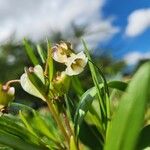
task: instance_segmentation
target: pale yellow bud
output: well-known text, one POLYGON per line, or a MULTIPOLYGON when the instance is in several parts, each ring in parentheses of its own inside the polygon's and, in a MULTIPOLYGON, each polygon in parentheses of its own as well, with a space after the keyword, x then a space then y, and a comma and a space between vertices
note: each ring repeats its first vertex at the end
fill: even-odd
POLYGON ((62 72, 58 72, 53 80, 52 85, 53 85, 52 90, 54 93, 54 95, 60 96, 64 94, 68 91, 70 84, 70 78, 66 75, 64 71, 62 72))

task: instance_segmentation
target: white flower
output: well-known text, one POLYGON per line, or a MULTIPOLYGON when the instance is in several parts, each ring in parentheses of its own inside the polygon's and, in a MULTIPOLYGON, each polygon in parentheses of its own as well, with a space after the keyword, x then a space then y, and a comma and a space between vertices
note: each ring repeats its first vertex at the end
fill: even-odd
POLYGON ((60 63, 66 63, 67 59, 70 55, 72 53, 71 50, 71 44, 70 46, 68 42, 68 44, 64 42, 59 43, 61 44, 57 44, 53 47, 52 48, 52 56, 54 60, 60 63))
POLYGON ((65 71, 66 74, 70 76, 74 75, 78 75, 79 74, 83 71, 85 66, 86 66, 88 58, 87 60, 87 58, 83 52, 81 52, 77 54, 70 54, 72 55, 68 58, 66 63, 65 63, 67 67, 65 71))
MULTIPOLYGON (((21 76, 20 80, 22 88, 28 93, 32 95, 40 98, 45 101, 45 98, 43 96, 33 84, 30 80, 26 72, 21 76)), ((32 67, 33 71, 42 82, 44 84, 45 82, 43 70, 41 66, 39 65, 35 66, 33 69, 32 67)))

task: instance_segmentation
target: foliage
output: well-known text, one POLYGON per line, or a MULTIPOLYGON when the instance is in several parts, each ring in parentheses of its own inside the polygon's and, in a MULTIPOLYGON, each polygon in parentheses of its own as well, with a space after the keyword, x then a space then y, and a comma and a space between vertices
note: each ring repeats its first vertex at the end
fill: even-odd
POLYGON ((130 82, 127 83, 123 81, 107 81, 101 69, 93 61, 91 57, 86 43, 83 41, 83 47, 86 51, 76 54, 70 43, 61 42, 52 47, 49 41, 47 41, 47 51, 44 51, 40 45, 37 46, 37 56, 27 40, 24 40, 26 51, 33 67, 25 68, 25 73, 21 76, 19 80, 12 80, 7 82, 2 86, 1 93, 3 92, 3 100, 1 96, 0 102, 3 102, 8 92, 14 83, 19 83, 24 91, 39 98, 45 105, 45 107, 38 110, 35 110, 28 106, 10 101, 6 103, 0 103, 2 114, 0 118, 0 148, 6 149, 23 150, 27 149, 44 150, 61 150, 65 149, 76 150, 86 149, 97 150, 101 149, 108 150, 126 150, 143 149, 150 146, 149 137, 149 125, 144 126, 144 116, 150 96, 150 62, 143 64, 133 77, 130 82), (92 88, 86 82, 87 88, 86 92, 81 81, 79 74, 88 68, 86 68, 86 63, 88 63, 91 79, 92 88), (116 100, 119 104, 114 110, 112 106, 116 100), (114 93, 120 93, 121 96, 113 98, 114 93), (61 67, 61 68, 57 66, 58 63, 61 67), (3 113, 8 111, 8 114, 3 113))

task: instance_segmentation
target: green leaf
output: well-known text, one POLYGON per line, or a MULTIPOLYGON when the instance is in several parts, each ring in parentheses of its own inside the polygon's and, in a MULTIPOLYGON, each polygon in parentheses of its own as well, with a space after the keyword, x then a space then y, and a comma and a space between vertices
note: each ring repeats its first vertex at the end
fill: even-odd
MULTIPOLYGON (((9 104, 9 108, 10 110, 15 111, 16 114, 19 114, 19 110, 25 111, 28 112, 32 112, 34 109, 26 105, 19 103, 17 103, 13 102, 9 104)), ((15 116, 15 118, 16 118, 16 117, 15 116)))
POLYGON ((75 134, 78 135, 79 129, 79 127, 83 120, 93 101, 96 94, 96 92, 95 88, 90 88, 92 89, 87 90, 82 96, 77 108, 76 111, 74 119, 75 127, 74 125, 75 130, 75 134))
POLYGON ((80 141, 82 141, 82 143, 88 147, 89 147, 90 150, 102 150, 102 143, 101 139, 102 140, 101 136, 98 131, 96 127, 92 125, 88 125, 84 120, 83 122, 80 128, 81 128, 79 135, 80 141))
MULTIPOLYGON (((76 110, 75 117, 74 116, 75 127, 75 131, 76 135, 78 135, 78 131, 79 127, 88 111, 95 111, 94 108, 90 108, 92 107, 91 106, 93 102, 94 99, 95 101, 95 97, 97 93, 96 87, 93 87, 89 89, 81 96, 80 100, 81 99, 76 110), (93 110, 91 110, 92 109, 93 109, 93 110)), ((114 88, 118 90, 122 90, 121 91, 126 89, 127 85, 127 83, 120 81, 112 81, 107 83, 110 88, 114 88)), ((104 87, 103 83, 99 84, 99 87, 100 89, 104 87)), ((100 122, 100 116, 99 118, 98 114, 94 113, 96 116, 98 121, 99 120, 100 122)))
POLYGON ((40 57, 43 64, 46 62, 46 56, 44 52, 44 51, 40 45, 37 45, 37 51, 40 57))
POLYGON ((138 137, 143 124, 144 119, 144 115, 147 102, 150 97, 150 63, 146 63, 140 68, 133 78, 129 85, 127 89, 127 91, 122 98, 117 111, 114 115, 109 127, 108 127, 106 140, 105 149, 106 150, 117 150, 132 150, 135 148, 137 140, 138 137))
POLYGON ((112 81, 108 82, 108 87, 111 88, 116 89, 121 91, 125 91, 128 85, 127 83, 120 81, 112 81))
POLYGON ((32 134, 36 136, 36 134, 33 130, 30 123, 27 121, 25 117, 21 111, 19 111, 19 115, 22 121, 26 127, 28 131, 32 133, 32 134))
POLYGON ((58 129, 54 130, 55 129, 51 126, 48 126, 46 123, 46 122, 39 113, 38 113, 34 111, 33 110, 33 115, 34 115, 32 119, 32 124, 33 128, 41 134, 44 134, 42 135, 46 136, 51 140, 57 143, 60 142, 60 139, 56 130, 58 129), (40 125, 40 129, 39 127, 40 125))
POLYGON ((53 78, 54 70, 54 66, 53 62, 52 53, 51 43, 47 40, 47 48, 48 54, 47 59, 48 71, 49 81, 51 82, 53 78))
POLYGON ((29 143, 14 135, 8 133, 4 131, 1 131, 0 129, 0 143, 11 147, 12 148, 14 148, 16 150, 28 150, 26 149, 33 150, 41 150, 42 148, 43 147, 37 146, 34 144, 29 143))
POLYGON ((78 150, 76 146, 75 141, 72 135, 70 138, 70 150, 78 150))
MULTIPOLYGON (((17 150, 17 148, 13 146, 15 145, 9 145, 14 143, 11 143, 13 141, 15 141, 15 139, 21 141, 19 142, 24 142, 25 144, 30 145, 30 144, 34 146, 34 144, 37 148, 38 146, 41 147, 40 145, 42 145, 42 147, 47 147, 42 143, 41 139, 35 136, 25 128, 21 122, 21 121, 18 120, 11 116, 4 116, 0 117, 0 134, 1 132, 0 137, 1 135, 0 139, 0 143, 11 147, 12 146, 12 148, 16 148, 17 150), (4 139, 7 139, 8 137, 8 141, 4 141, 4 139), (10 143, 9 144, 9 137, 11 140, 10 143), (6 133, 6 137, 2 137, 5 136, 6 133), (13 139, 14 137, 14 140, 12 140, 13 139)), ((17 144, 17 141, 16 142, 17 144)))
POLYGON ((137 144, 136 150, 142 150, 147 147, 150 147, 150 125, 146 126, 142 129, 142 130, 139 137, 137 144))
POLYGON ((104 104, 104 102, 101 96, 101 91, 98 85, 99 85, 99 82, 98 77, 96 72, 95 67, 92 62, 91 55, 90 57, 89 51, 86 44, 84 40, 82 40, 85 51, 86 54, 88 58, 88 62, 90 70, 94 84, 96 88, 99 101, 100 109, 101 111, 102 109, 102 113, 100 114, 103 118, 105 114, 106 117, 106 110, 104 104))
POLYGON ((84 92, 83 88, 82 87, 81 83, 78 77, 76 76, 72 76, 71 80, 71 84, 74 90, 78 95, 82 95, 84 92))
POLYGON ((26 39, 25 40, 24 38, 23 43, 25 47, 26 52, 27 54, 34 66, 39 64, 37 57, 36 57, 32 48, 26 39))
MULTIPOLYGON (((12 102, 10 106, 12 110, 13 108, 19 112, 19 114, 24 126, 25 126, 29 133, 32 133, 39 141, 39 139, 42 140, 43 143, 52 149, 54 148, 54 149, 59 147, 60 149, 60 143, 62 142, 61 135, 60 136, 58 130, 53 122, 51 117, 50 115, 47 117, 46 118, 42 115, 37 112, 33 109, 23 104, 13 103, 12 102), (22 111, 19 111, 20 109, 22 111)), ((16 119, 16 116, 15 118, 12 119, 16 119)), ((16 120, 13 121, 16 122, 16 120)))

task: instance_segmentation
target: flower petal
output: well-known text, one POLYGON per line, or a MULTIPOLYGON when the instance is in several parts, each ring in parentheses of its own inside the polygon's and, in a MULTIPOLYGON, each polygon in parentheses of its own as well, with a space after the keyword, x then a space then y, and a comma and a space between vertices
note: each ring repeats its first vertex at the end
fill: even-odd
POLYGON ((87 58, 83 52, 81 52, 75 55, 76 54, 73 54, 68 58, 68 59, 66 63, 67 69, 66 67, 65 73, 70 76, 74 75, 78 75, 79 74, 83 71, 85 66, 86 66, 88 58, 87 60, 87 58))
POLYGON ((66 63, 67 62, 67 58, 69 57, 72 52, 71 49, 71 44, 68 43, 68 44, 64 42, 59 43, 61 44, 57 44, 53 47, 52 48, 52 56, 54 60, 60 63, 66 63))
MULTIPOLYGON (((38 90, 30 80, 27 74, 28 73, 24 73, 21 77, 20 80, 22 88, 28 93, 36 97, 40 98, 45 101, 45 99, 42 94, 38 90)), ((44 78, 43 71, 42 67, 39 65, 38 65, 34 67, 33 70, 34 72, 43 83, 44 85, 45 81, 44 78)))

